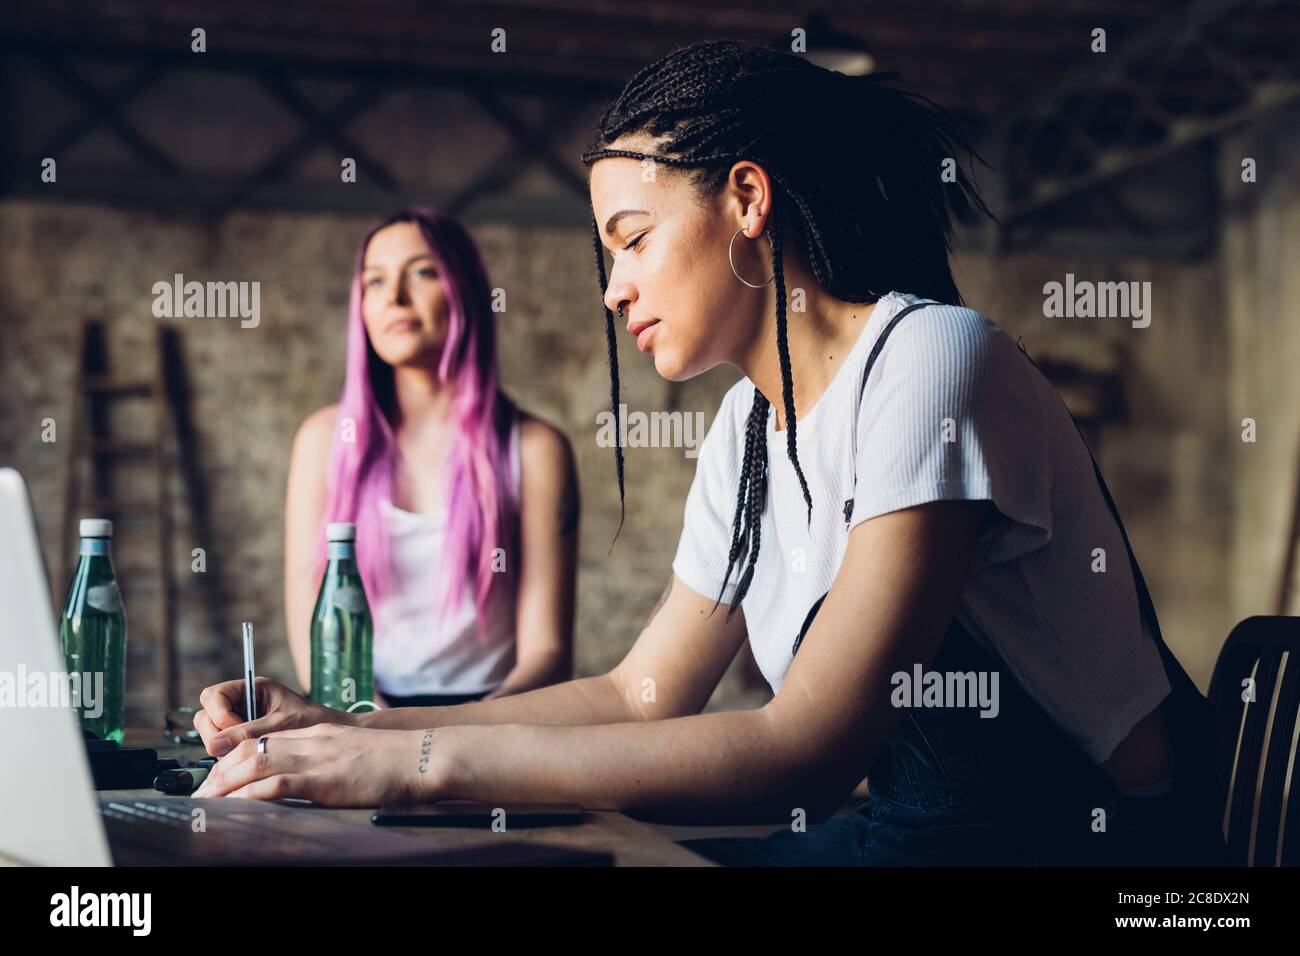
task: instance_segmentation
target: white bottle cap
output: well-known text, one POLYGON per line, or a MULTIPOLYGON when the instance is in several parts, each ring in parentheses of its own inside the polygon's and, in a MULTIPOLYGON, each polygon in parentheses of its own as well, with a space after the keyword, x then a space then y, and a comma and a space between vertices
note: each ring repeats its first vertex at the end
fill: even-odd
POLYGON ((111 520, 98 518, 82 518, 79 523, 79 533, 82 538, 111 538, 113 534, 113 525, 111 520))
POLYGON ((356 529, 353 523, 327 523, 327 539, 332 542, 337 541, 354 541, 356 536, 356 529))

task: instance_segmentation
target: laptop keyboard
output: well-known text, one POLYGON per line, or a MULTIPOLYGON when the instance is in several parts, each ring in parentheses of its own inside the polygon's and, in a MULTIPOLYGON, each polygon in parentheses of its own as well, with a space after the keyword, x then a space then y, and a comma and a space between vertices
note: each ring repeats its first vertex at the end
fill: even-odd
MULTIPOLYGON (((205 856, 291 859, 297 857, 317 857, 346 852, 349 848, 330 839, 328 833, 311 833, 322 828, 306 814, 293 820, 293 828, 300 833, 287 833, 270 821, 243 818, 237 813, 207 813, 204 830, 194 830, 193 805, 188 801, 161 801, 126 800, 102 802, 101 812, 111 840, 145 843, 159 849, 201 849, 205 856)), ((284 817, 277 816, 275 822, 284 823, 284 817)))

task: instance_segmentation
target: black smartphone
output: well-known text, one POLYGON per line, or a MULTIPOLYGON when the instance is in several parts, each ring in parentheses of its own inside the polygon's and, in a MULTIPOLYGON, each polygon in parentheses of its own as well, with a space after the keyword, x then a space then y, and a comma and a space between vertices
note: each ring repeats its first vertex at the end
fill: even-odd
POLYGON ((372 815, 371 822, 377 825, 404 826, 432 826, 490 828, 496 820, 502 820, 508 829, 581 824, 584 812, 583 807, 577 804, 493 804, 485 802, 458 800, 383 806, 372 815))

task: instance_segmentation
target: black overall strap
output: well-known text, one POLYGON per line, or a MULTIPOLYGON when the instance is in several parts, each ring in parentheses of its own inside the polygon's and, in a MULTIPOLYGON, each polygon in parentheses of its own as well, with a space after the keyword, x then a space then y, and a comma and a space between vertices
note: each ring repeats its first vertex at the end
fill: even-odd
MULTIPOLYGON (((900 320, 912 312, 931 304, 940 304, 932 301, 926 301, 907 306, 890 319, 875 341, 866 361, 859 389, 859 403, 864 393, 868 377, 890 333, 900 320)), ((853 487, 856 488, 857 480, 857 431, 856 417, 851 439, 852 445, 851 466, 853 470, 853 487)), ((844 502, 843 514, 846 525, 850 522, 854 504, 854 498, 849 498, 844 502)))
MULTIPOLYGON (((914 304, 904 308, 891 318, 875 341, 866 361, 859 390, 859 404, 865 389, 866 383, 874 364, 890 333, 900 320, 912 312, 931 304, 940 304, 931 300, 914 304)), ((807 631, 825 599, 825 593, 811 607, 792 646, 792 656, 796 654, 807 631)), ((851 439, 852 446, 851 463, 853 474, 853 488, 857 483, 857 430, 856 417, 851 439)), ((854 506, 854 498, 850 497, 844 502, 842 511, 846 527, 850 522, 854 506)))

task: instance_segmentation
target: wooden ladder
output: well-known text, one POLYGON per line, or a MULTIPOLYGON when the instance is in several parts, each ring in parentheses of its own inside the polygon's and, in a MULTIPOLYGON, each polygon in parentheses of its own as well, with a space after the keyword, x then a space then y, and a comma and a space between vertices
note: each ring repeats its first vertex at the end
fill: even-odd
MULTIPOLYGON (((115 377, 109 371, 105 323, 90 320, 83 324, 81 353, 72 414, 72 430, 65 488, 61 553, 63 572, 55 587, 65 587, 71 576, 79 516, 107 517, 117 524, 121 518, 151 518, 156 538, 155 562, 117 566, 119 579, 152 573, 156 582, 156 605, 152 617, 158 693, 163 713, 177 702, 176 659, 174 636, 173 524, 168 492, 165 438, 172 413, 172 390, 168 387, 167 356, 174 353, 168 338, 175 333, 164 325, 158 327, 151 374, 144 378, 115 377), (153 417, 152 437, 146 440, 113 438, 110 404, 130 400, 147 402, 153 417), (153 481, 136 483, 136 488, 154 485, 152 500, 143 496, 123 497, 112 472, 124 459, 150 459, 153 481), (83 461, 88 464, 89 478, 84 488, 80 477, 83 461)), ((128 618, 128 634, 140 617, 128 618)), ((61 607, 63 595, 56 593, 56 607, 61 607)))

